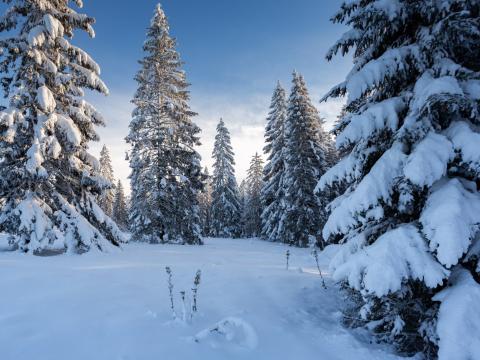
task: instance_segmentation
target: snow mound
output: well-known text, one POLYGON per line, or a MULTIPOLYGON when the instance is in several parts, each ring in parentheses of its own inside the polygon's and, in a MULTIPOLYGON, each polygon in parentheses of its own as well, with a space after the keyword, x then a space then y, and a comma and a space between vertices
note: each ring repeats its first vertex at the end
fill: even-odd
POLYGON ((215 348, 219 347, 223 343, 230 343, 246 349, 252 350, 256 348, 258 344, 258 337, 256 332, 253 327, 241 318, 233 317, 228 317, 223 319, 212 326, 201 331, 194 336, 193 340, 198 343, 201 342, 208 341, 211 346, 215 348))

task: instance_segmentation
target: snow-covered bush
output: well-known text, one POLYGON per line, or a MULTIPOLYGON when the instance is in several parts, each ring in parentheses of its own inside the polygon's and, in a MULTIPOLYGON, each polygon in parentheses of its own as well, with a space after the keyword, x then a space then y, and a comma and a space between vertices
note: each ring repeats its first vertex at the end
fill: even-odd
POLYGON ((352 28, 333 46, 326 58, 353 50, 354 66, 344 82, 332 89, 325 98, 347 95, 345 114, 335 130, 337 148, 346 156, 320 179, 318 189, 323 190, 335 185, 346 190, 330 204, 331 214, 323 230, 325 239, 339 241, 344 245, 331 264, 334 278, 345 282, 361 295, 362 302, 357 310, 357 323, 365 323, 382 339, 395 342, 401 351, 409 354, 421 351, 429 358, 465 360, 479 358, 480 331, 479 308, 472 303, 480 303, 480 277, 478 232, 480 221, 480 195, 477 187, 480 168, 479 133, 480 67, 480 29, 478 0, 416 1, 355 0, 344 3, 332 21, 348 24, 352 28))
MULTIPOLYGON (((86 52, 70 43, 75 31, 80 28, 94 38, 93 24, 95 20, 87 15, 79 14, 69 7, 70 0, 44 1, 7 0, 8 9, 0 19, 0 32, 5 34, 0 41, 0 79, 5 95, 9 100, 9 107, 0 112, 0 192, 1 203, 0 231, 11 234, 10 242, 13 247, 25 252, 39 253, 64 252, 83 252, 93 249, 104 250, 125 240, 116 225, 97 205, 95 198, 111 184, 99 174, 99 163, 88 151, 88 142, 99 140, 94 127, 103 124, 102 117, 95 108, 83 99, 85 88, 105 94, 109 91, 100 78, 100 68, 86 52)), ((78 0, 73 2, 81 8, 82 2, 78 0)))

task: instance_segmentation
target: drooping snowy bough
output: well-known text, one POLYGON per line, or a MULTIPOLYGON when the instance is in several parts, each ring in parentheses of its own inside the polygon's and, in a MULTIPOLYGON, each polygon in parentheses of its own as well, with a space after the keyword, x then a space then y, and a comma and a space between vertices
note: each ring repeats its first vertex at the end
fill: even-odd
POLYGON ((321 178, 318 189, 339 185, 347 191, 331 203, 331 214, 323 230, 324 238, 344 244, 331 264, 334 278, 345 282, 359 294, 360 302, 352 314, 354 325, 367 324, 384 340, 396 343, 401 351, 409 354, 421 351, 429 358, 466 360, 480 358, 480 244, 478 240, 480 219, 480 195, 478 191, 480 164, 479 102, 480 98, 480 39, 479 2, 471 0, 419 1, 391 1, 356 0, 344 3, 332 21, 348 24, 352 28, 336 43, 327 55, 328 60, 339 51, 343 54, 353 49, 354 66, 344 82, 329 92, 325 98, 348 95, 346 113, 336 129, 337 147, 348 154, 321 178))
MULTIPOLYGON (((79 14, 69 7, 69 1, 38 1, 17 0, 7 2, 10 6, 0 21, 0 31, 6 35, 0 42, 0 61, 1 81, 5 95, 9 100, 9 107, 0 113, 0 193, 1 203, 0 230, 9 233, 11 246, 22 251, 38 254, 49 252, 83 252, 93 249, 104 250, 123 241, 123 236, 115 224, 97 205, 95 197, 111 184, 99 174, 99 163, 88 151, 88 141, 99 140, 95 130, 95 125, 103 125, 102 117, 83 97, 85 88, 107 94, 108 90, 99 77, 100 68, 86 52, 68 42, 76 29, 85 30, 92 38, 94 18, 79 14)), ((79 7, 83 4, 78 0, 74 2, 79 7)))

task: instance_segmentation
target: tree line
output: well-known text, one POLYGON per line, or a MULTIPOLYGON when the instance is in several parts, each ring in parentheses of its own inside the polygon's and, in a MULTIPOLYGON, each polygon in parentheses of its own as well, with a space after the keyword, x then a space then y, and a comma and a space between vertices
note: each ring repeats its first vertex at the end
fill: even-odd
POLYGON ((200 198, 202 235, 206 236, 221 237, 260 237, 266 240, 304 247, 310 245, 324 246, 320 231, 326 219, 326 201, 321 200, 326 194, 322 192, 315 192, 315 186, 320 178, 335 161, 336 153, 331 137, 324 128, 324 121, 311 102, 304 79, 300 74, 294 71, 291 92, 288 100, 282 85, 278 83, 273 94, 265 130, 265 144, 264 151, 267 161, 264 168, 262 158, 257 152, 252 158, 246 178, 238 188, 234 170, 234 155, 231 144, 229 132, 222 118, 218 124, 213 153, 214 160, 212 177, 207 177, 203 194, 200 198))

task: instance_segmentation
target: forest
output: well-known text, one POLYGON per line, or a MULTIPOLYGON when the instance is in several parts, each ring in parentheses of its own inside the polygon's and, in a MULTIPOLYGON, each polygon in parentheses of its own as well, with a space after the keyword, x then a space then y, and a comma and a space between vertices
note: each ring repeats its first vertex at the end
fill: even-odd
MULTIPOLYGON (((115 74, 135 81, 128 132, 119 137, 128 165, 128 184, 118 174, 111 150, 97 130, 116 131, 117 123, 108 121, 92 100, 92 94, 110 94, 100 70, 114 65, 94 61, 95 53, 78 33, 95 42, 95 17, 84 13, 82 0, 2 0, 0 36, 0 180, 0 360, 113 359, 125 360, 170 359, 347 359, 480 360, 480 2, 476 0, 335 0, 336 14, 317 13, 345 32, 337 39, 324 32, 330 48, 323 56, 328 63, 340 57, 351 59, 349 71, 317 99, 302 71, 290 69, 288 83, 274 82, 261 125, 263 140, 257 149, 247 145, 233 146, 238 124, 223 116, 211 120, 215 129, 200 128, 187 71, 199 61, 186 66, 164 6, 157 4, 139 28, 146 28, 135 74, 115 74), (210 160, 199 154, 205 130, 213 132, 210 160), (341 110, 326 119, 318 104, 341 100, 341 110), (238 174, 238 158, 249 157, 246 173, 238 174), (91 150, 93 142, 102 145, 98 158, 91 150)), ((172 12, 172 18, 182 18, 182 13, 172 12)), ((175 8, 189 7, 189 0, 175 8)), ((101 6, 115 7, 114 1, 101 6)))

